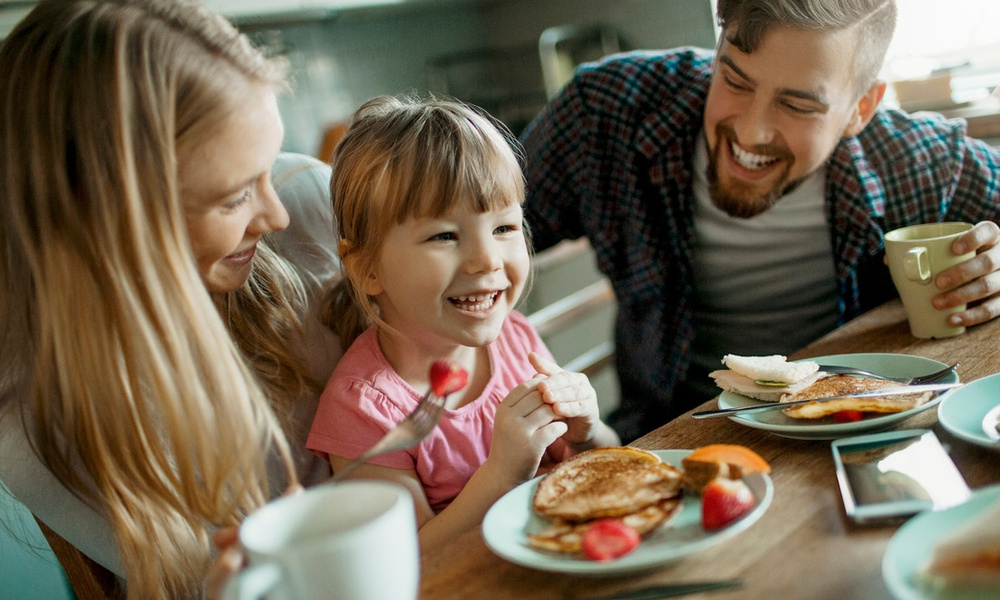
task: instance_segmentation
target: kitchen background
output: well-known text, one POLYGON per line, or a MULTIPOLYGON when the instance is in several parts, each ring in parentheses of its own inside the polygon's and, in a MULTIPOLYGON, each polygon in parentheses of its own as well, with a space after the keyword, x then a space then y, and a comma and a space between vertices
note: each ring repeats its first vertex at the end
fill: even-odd
POLYGON ((287 150, 317 153, 325 126, 346 120, 361 103, 378 94, 444 92, 481 105, 518 132, 544 104, 546 97, 539 54, 539 37, 546 28, 570 24, 602 24, 619 33, 622 47, 657 48, 679 45, 713 45, 714 35, 711 5, 707 0, 409 0, 386 6, 346 9, 325 20, 274 27, 280 16, 236 18, 257 41, 272 52, 288 57, 293 71, 293 93, 284 97, 282 110, 287 126, 287 150))

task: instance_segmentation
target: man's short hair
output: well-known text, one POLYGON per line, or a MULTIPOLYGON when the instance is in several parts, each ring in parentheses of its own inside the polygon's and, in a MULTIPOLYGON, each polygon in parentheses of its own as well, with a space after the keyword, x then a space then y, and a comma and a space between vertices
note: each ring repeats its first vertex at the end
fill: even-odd
POLYGON ((856 27, 858 43, 854 57, 853 70, 858 94, 865 92, 876 80, 895 28, 897 11, 895 0, 717 0, 717 21, 727 41, 747 54, 755 51, 770 28, 775 25, 786 25, 801 29, 833 31, 856 27))

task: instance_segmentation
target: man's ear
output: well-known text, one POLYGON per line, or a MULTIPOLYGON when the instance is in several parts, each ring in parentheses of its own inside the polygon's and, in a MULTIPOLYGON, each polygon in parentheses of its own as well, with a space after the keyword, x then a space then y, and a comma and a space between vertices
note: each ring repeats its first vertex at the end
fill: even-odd
POLYGON ((877 80, 859 99, 852 115, 843 133, 844 137, 851 137, 860 133, 872 118, 882 99, 886 90, 887 84, 883 81, 877 80))

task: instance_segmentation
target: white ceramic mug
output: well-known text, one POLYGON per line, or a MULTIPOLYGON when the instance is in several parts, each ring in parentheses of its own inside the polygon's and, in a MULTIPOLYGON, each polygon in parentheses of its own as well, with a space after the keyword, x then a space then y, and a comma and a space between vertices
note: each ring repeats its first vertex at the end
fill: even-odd
POLYGON ((413 500, 403 486, 387 482, 356 480, 318 487, 270 503, 248 517, 239 529, 239 539, 249 558, 249 565, 228 583, 223 597, 227 600, 242 600, 262 598, 289 600, 314 600, 334 598, 341 600, 416 600, 419 592, 419 553, 413 500))
POLYGON ((946 320, 951 314, 965 310, 965 305, 943 310, 935 309, 930 300, 941 291, 933 283, 935 277, 942 271, 952 266, 966 261, 975 256, 975 252, 959 255, 953 255, 951 248, 953 242, 973 227, 972 223, 944 222, 918 225, 901 228, 885 234, 885 248, 892 279, 904 305, 912 334, 919 338, 942 338, 964 333, 965 327, 953 327, 946 320))

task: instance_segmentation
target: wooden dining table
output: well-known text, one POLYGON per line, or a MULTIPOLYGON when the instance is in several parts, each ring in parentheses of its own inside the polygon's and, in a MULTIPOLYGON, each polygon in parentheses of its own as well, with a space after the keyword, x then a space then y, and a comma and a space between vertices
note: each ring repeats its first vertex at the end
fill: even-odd
MULTIPOLYGON (((689 598, 876 600, 892 598, 881 574, 883 554, 900 523, 859 525, 844 516, 829 440, 794 440, 742 425, 728 418, 694 419, 688 412, 629 444, 642 449, 691 449, 713 443, 739 443, 756 451, 772 465, 773 501, 759 521, 732 538, 696 554, 635 574, 611 577, 593 577, 547 572, 513 564, 490 552, 479 527, 468 530, 445 545, 422 554, 420 600, 490 599, 533 600, 582 599, 652 585, 731 579, 743 581, 738 589, 696 594, 689 598)), ((911 337, 903 308, 897 299, 866 313, 791 355, 797 359, 836 354, 880 352, 917 355, 950 364, 960 360, 959 376, 965 383, 1000 371, 1000 318, 968 329, 964 334, 936 341, 911 337)), ((934 430, 973 490, 1000 482, 1000 453, 956 438, 938 424, 936 408, 923 411, 897 425, 896 429, 924 428, 934 430)), ((693 410, 716 408, 714 398, 693 410)))

